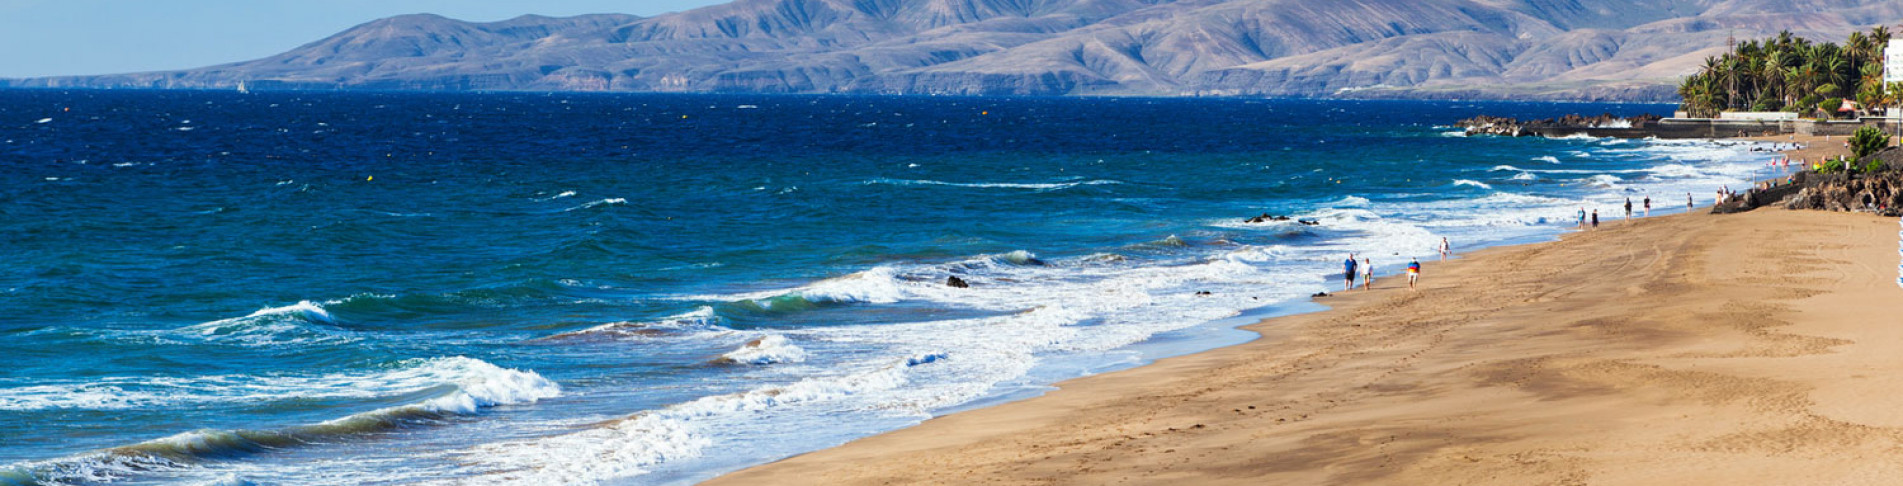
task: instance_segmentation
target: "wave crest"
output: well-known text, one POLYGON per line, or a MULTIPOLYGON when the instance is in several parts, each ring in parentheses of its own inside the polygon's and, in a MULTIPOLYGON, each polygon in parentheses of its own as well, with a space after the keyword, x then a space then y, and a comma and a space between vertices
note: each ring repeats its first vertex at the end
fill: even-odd
POLYGON ((502 368, 480 360, 462 357, 407 361, 403 366, 454 374, 448 393, 420 402, 374 410, 314 424, 275 430, 228 430, 206 429, 180 433, 135 444, 46 461, 16 465, 12 471, 28 476, 31 482, 109 482, 158 471, 183 468, 201 460, 237 457, 311 443, 332 442, 353 436, 419 425, 453 415, 469 415, 489 407, 531 403, 561 395, 561 387, 531 371, 502 368))
POLYGON ((724 354, 719 361, 728 363, 759 365, 803 362, 807 356, 804 349, 791 343, 785 336, 774 334, 751 341, 731 352, 724 354))

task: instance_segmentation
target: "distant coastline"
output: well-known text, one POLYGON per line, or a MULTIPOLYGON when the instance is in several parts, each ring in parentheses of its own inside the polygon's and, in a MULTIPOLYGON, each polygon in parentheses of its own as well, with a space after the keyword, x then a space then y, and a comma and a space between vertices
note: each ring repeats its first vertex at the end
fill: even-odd
POLYGON ((1862 0, 1821 13, 1775 3, 1732 8, 1669 9, 1627 0, 1601 0, 1584 5, 1476 4, 1448 0, 1324 2, 1294 8, 1269 0, 1227 0, 1211 2, 1111 2, 1060 0, 1030 4, 1000 0, 800 2, 745 0, 654 17, 602 14, 558 18, 527 16, 496 22, 467 22, 424 13, 375 20, 286 52, 260 59, 176 71, 0 80, 7 87, 203 89, 353 89, 455 91, 561 91, 935 95, 1125 96, 1644 102, 1672 100, 1679 78, 1696 71, 1699 59, 1724 47, 1731 36, 1762 36, 1789 29, 1817 38, 1836 38, 1886 15, 1886 2, 1862 0))

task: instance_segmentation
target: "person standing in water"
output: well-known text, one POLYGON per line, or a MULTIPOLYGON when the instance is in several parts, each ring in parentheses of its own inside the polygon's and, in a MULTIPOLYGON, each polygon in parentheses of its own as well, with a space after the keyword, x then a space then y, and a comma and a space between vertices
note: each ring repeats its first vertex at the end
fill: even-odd
POLYGON ((1687 195, 1687 205, 1688 211, 1693 210, 1695 207, 1693 198, 1692 194, 1688 192, 1687 195))
POLYGON ((1599 225, 1599 217, 1595 208, 1591 213, 1590 219, 1591 223, 1591 227, 1596 229, 1599 225))
POLYGON ((1408 280, 1410 290, 1414 290, 1420 274, 1421 269, 1421 265, 1418 259, 1413 259, 1407 267, 1408 280))
POLYGON ((1586 223, 1587 217, 1587 213, 1585 208, 1581 207, 1577 213, 1578 217, 1578 221, 1576 227, 1584 228, 1586 223))
POLYGON ((1357 263, 1353 254, 1351 252, 1344 264, 1344 274, 1345 282, 1344 291, 1351 290, 1354 286, 1357 273, 1357 263))
POLYGON ((1633 206, 1632 202, 1628 196, 1624 203, 1625 219, 1629 221, 1633 215, 1633 206))
POLYGON ((1443 237, 1438 249, 1441 261, 1444 261, 1451 253, 1451 245, 1447 237, 1443 237))
POLYGON ((1650 210, 1652 205, 1649 195, 1646 195, 1643 200, 1644 216, 1649 217, 1650 210))

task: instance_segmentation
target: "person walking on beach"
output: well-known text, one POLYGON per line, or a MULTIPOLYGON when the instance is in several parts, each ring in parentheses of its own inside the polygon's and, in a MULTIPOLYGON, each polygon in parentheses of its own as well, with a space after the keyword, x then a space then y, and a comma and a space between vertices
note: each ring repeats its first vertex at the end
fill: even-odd
POLYGON ((1444 261, 1451 254, 1451 245, 1447 237, 1443 237, 1438 249, 1441 261, 1444 261))
POLYGON ((1599 226, 1599 219, 1596 208, 1591 213, 1590 219, 1591 223, 1591 227, 1595 229, 1599 226))
POLYGON ((1373 276, 1372 275, 1373 268, 1370 259, 1364 258, 1361 265, 1362 273, 1362 285, 1364 290, 1370 290, 1373 276))
POLYGON ((1407 268, 1409 286, 1410 290, 1415 290, 1421 269, 1421 265, 1418 259, 1413 259, 1409 264, 1407 268))
POLYGON ((1650 210, 1652 205, 1649 195, 1644 197, 1643 202, 1644 216, 1649 217, 1650 210))
POLYGON ((1587 213, 1584 207, 1581 207, 1578 212, 1578 221, 1576 227, 1583 228, 1585 227, 1587 217, 1587 213))
POLYGON ((1354 254, 1351 253, 1348 257, 1344 264, 1344 272, 1345 284, 1344 291, 1351 290, 1354 286, 1357 273, 1357 263, 1354 254))
POLYGON ((1692 194, 1688 192, 1687 195, 1687 205, 1688 211, 1693 210, 1695 206, 1692 194))
POLYGON ((1624 202, 1625 219, 1629 221, 1633 215, 1633 206, 1632 202, 1628 196, 1624 202))

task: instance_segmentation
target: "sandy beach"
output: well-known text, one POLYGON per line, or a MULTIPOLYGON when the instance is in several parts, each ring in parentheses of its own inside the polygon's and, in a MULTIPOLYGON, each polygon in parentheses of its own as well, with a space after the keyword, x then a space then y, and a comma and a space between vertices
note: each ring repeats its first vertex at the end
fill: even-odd
POLYGON ((1851 155, 1851 151, 1844 143, 1848 137, 1842 136, 1786 135, 1759 136, 1734 139, 1785 144, 1797 143, 1802 144, 1800 148, 1780 151, 1792 160, 1793 168, 1808 168, 1808 163, 1820 161, 1835 157, 1851 155))
POLYGON ((1872 484, 1903 478, 1903 393, 1903 293, 1896 283, 1898 224, 1871 215, 1768 210, 1735 215, 1687 214, 1620 222, 1553 242, 1482 250, 1445 263, 1427 262, 1421 291, 1409 291, 1401 278, 1381 278, 1373 289, 1317 299, 1333 310, 1264 321, 1247 327, 1265 337, 1244 345, 1166 360, 1136 369, 1070 380, 1042 397, 936 418, 921 425, 723 476, 708 484, 1872 484))

